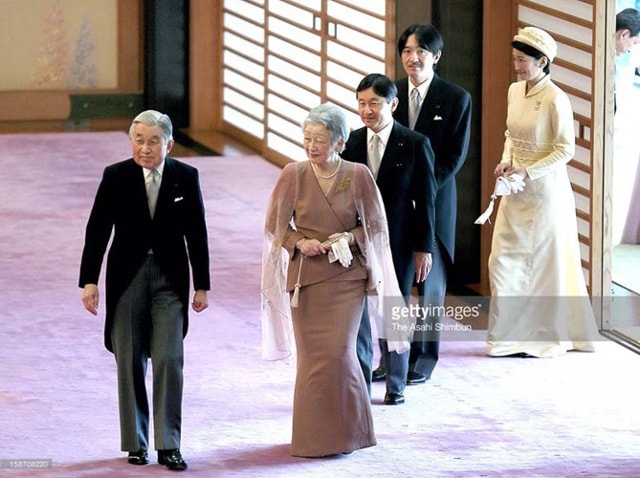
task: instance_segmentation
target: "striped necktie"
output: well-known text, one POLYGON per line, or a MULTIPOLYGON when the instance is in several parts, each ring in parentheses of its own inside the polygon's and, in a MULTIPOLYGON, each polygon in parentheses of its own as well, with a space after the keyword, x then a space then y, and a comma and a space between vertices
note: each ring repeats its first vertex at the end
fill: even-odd
POLYGON ((381 141, 379 136, 376 134, 371 137, 370 143, 371 145, 369 159, 370 164, 370 168, 375 178, 376 177, 380 166, 381 160, 381 141))
POLYGON ((410 99, 409 110, 409 128, 414 129, 419 114, 420 108, 420 103, 421 99, 420 94, 417 87, 414 87, 411 93, 410 99))
POLYGON ((160 185, 160 173, 154 168, 151 173, 151 179, 152 180, 148 181, 147 188, 148 203, 151 216, 153 218, 155 212, 158 196, 160 185))

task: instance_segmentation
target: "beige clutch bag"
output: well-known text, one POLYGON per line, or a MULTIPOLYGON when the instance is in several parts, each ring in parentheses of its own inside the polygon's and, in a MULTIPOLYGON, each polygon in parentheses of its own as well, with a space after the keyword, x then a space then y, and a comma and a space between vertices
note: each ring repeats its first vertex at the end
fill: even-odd
POLYGON ((329 247, 333 244, 338 242, 339 241, 344 238, 348 238, 348 232, 343 232, 332 237, 323 242, 322 245, 325 247, 329 247))

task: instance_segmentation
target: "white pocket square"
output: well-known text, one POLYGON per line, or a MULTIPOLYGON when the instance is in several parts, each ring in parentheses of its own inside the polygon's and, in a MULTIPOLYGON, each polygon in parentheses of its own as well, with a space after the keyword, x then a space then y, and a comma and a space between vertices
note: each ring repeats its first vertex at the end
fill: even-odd
POLYGON ((182 201, 184 199, 181 195, 181 197, 177 197, 174 199, 174 203, 177 202, 182 201))
POLYGON ((435 115, 433 119, 433 120, 438 121, 444 119, 439 115, 435 115))

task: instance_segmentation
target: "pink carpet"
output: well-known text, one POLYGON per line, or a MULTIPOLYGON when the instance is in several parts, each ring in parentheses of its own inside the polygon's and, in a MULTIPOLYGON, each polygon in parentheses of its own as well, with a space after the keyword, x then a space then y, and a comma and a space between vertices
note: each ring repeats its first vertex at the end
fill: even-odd
MULTIPOLYGON (((209 220, 213 286, 209 310, 193 317, 186 343, 186 368, 182 451, 190 466, 185 476, 212 477, 563 477, 640 476, 640 387, 638 377, 640 356, 604 340, 595 354, 572 353, 556 359, 485 358, 482 332, 476 341, 443 341, 441 362, 431 382, 406 389, 407 404, 396 407, 382 406, 383 384, 373 384, 373 411, 379 446, 332 459, 302 459, 289 456, 294 367, 260 360, 259 282, 262 224, 266 199, 280 170, 258 157, 184 158, 200 169, 209 220)), ((102 345, 103 306, 98 319, 83 311, 76 282, 85 223, 103 167, 130 155, 128 140, 124 133, 0 134, 0 460, 0 476, 73 477, 176 476, 156 463, 142 468, 129 465, 120 451, 114 361, 102 345), (17 470, 10 467, 29 464, 25 460, 52 460, 50 468, 17 470)))

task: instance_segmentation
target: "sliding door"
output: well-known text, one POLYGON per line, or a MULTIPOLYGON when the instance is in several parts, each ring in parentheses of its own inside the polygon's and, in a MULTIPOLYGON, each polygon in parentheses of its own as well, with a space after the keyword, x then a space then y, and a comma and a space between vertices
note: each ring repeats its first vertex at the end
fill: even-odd
POLYGON ((355 88, 362 77, 371 72, 392 74, 394 52, 388 48, 395 43, 394 23, 385 20, 395 12, 395 1, 373 0, 362 2, 351 0, 224 0, 223 17, 223 110, 222 115, 223 127, 248 138, 248 142, 262 145, 261 155, 280 163, 304 159, 301 140, 301 124, 310 108, 324 102, 334 103, 347 109, 353 128, 362 125, 356 114, 355 88))

